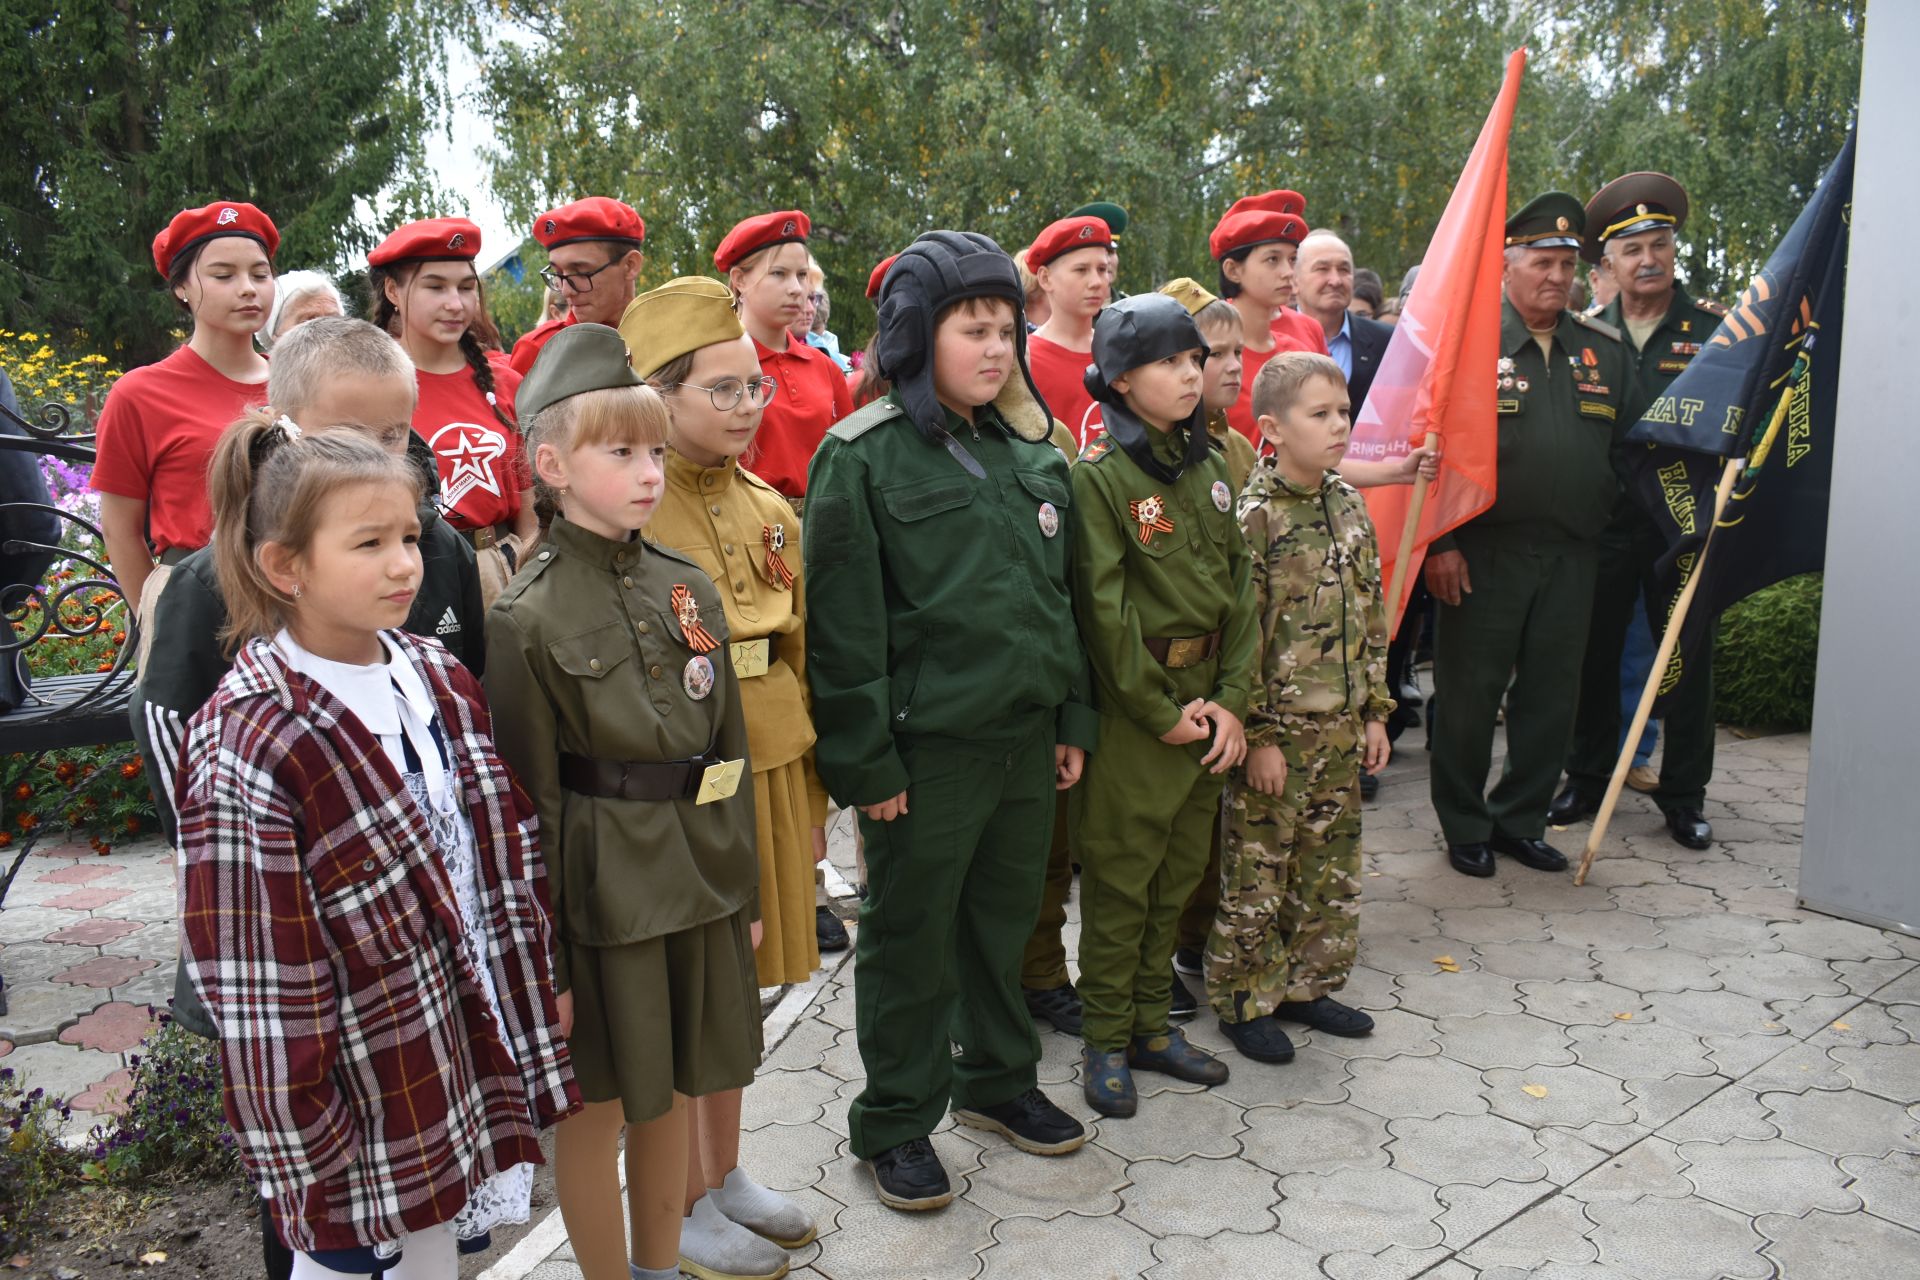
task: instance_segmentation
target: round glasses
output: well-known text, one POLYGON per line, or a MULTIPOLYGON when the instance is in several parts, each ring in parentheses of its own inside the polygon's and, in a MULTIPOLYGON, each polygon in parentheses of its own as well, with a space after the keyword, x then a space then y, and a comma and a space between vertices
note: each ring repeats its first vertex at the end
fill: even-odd
POLYGON ((557 271, 550 265, 541 269, 537 274, 551 289, 560 290, 563 286, 577 294, 592 291, 594 277, 618 264, 617 259, 591 271, 582 273, 564 273, 557 271))
POLYGON ((675 390, 688 389, 706 391, 715 411, 722 413, 732 412, 745 399, 753 409, 764 409, 773 399, 778 387, 777 380, 769 375, 743 383, 739 378, 727 377, 710 387, 689 383, 681 383, 675 390))

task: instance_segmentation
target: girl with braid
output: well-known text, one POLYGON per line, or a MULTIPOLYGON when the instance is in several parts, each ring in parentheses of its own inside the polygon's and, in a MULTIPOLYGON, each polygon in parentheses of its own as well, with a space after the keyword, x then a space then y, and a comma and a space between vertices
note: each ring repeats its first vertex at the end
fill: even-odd
POLYGON ((478 226, 467 219, 449 217, 408 223, 392 233, 368 256, 374 323, 390 331, 417 366, 419 397, 411 425, 432 451, 440 479, 442 515, 475 547, 484 600, 490 606, 538 538, 538 526, 531 481, 513 405, 521 376, 487 350, 488 323, 479 278, 473 264, 482 244, 478 226))

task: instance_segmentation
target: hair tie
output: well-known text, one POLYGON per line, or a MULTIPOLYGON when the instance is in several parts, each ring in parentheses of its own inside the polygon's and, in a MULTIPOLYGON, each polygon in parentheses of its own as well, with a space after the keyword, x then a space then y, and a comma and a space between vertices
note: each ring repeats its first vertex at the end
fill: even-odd
POLYGON ((275 452, 285 445, 302 437, 301 428, 287 415, 282 414, 256 436, 249 446, 248 455, 250 466, 257 472, 275 452))
POLYGON ((285 435, 286 440, 299 440, 302 435, 302 429, 288 415, 282 414, 276 419, 274 426, 285 435))
POLYGON ((489 391, 485 393, 485 398, 490 407, 497 407, 497 398, 495 392, 489 391))

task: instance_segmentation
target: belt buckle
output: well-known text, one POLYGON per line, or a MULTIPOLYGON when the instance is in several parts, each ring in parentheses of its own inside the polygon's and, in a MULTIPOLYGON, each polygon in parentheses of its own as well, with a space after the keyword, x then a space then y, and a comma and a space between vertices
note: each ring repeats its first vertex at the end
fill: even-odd
POLYGON ((1205 637, 1171 639, 1169 642, 1166 663, 1169 668, 1183 668, 1195 665, 1204 658, 1206 641, 1205 637))
POLYGON ((476 551, 483 551, 492 548, 496 543, 496 531, 491 525, 472 531, 472 543, 476 551))

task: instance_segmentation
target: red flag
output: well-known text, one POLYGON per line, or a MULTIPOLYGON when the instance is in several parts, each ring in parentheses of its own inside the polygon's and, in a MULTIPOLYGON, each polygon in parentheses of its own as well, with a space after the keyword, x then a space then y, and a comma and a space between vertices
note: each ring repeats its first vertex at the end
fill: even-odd
MULTIPOLYGON (((1396 631, 1429 543, 1487 509, 1495 498, 1497 446, 1496 390, 1507 201, 1508 137, 1526 57, 1524 48, 1509 56, 1504 83, 1432 238, 1411 295, 1401 315, 1352 434, 1347 457, 1363 460, 1402 458, 1431 431, 1442 445, 1440 473, 1428 487, 1397 598, 1390 602, 1392 630, 1396 631)), ((1382 557, 1383 591, 1392 582, 1414 491, 1409 485, 1386 485, 1364 490, 1382 557)))

